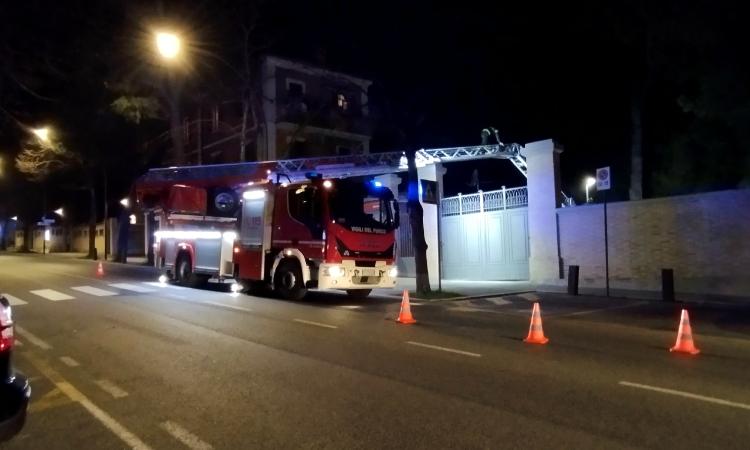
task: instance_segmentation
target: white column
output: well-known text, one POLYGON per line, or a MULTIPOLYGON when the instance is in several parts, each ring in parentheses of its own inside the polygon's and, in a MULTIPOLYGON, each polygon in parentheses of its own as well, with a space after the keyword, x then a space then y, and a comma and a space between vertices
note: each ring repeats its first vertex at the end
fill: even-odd
POLYGON ((560 204, 560 196, 559 155, 563 150, 555 146, 553 140, 546 140, 526 144, 522 152, 526 158, 528 169, 527 187, 528 191, 528 227, 530 251, 529 264, 530 281, 537 285, 558 285, 563 283, 559 276, 558 238, 557 231, 556 209, 560 204))
MULTIPOLYGON (((437 205, 432 203, 425 203, 420 192, 420 199, 423 209, 423 222, 426 242, 428 246, 427 253, 428 270, 430 282, 432 289, 437 290, 439 274, 439 259, 438 224, 439 219, 437 205)), ((436 181, 439 195, 438 198, 442 197, 443 185, 443 176, 446 170, 444 169, 442 164, 431 164, 418 169, 418 179, 423 180, 436 181)))

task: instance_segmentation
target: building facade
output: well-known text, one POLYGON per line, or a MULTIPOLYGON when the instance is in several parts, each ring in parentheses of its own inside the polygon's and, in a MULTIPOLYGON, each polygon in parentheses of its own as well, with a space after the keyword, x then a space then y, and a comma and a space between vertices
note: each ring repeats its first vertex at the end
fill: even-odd
POLYGON ((369 153, 373 124, 368 105, 368 91, 372 81, 300 62, 273 56, 265 56, 260 63, 248 101, 243 102, 239 89, 211 98, 204 96, 187 108, 182 123, 182 129, 187 164, 212 164, 259 160, 271 160, 321 156, 369 153), (244 158, 242 148, 243 121, 245 130, 244 158))

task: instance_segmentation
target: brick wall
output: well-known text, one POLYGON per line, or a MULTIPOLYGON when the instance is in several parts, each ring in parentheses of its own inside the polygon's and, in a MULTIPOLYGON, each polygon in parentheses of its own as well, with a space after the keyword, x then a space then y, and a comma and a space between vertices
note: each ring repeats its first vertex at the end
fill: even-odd
MULTIPOLYGON (((611 289, 657 291, 661 289, 661 268, 674 268, 676 292, 693 294, 750 296, 750 190, 732 190, 629 202, 619 202, 608 204, 610 284, 611 289)), ((600 288, 605 286, 605 274, 603 208, 601 204, 558 209, 560 252, 567 277, 567 265, 580 265, 580 287, 600 288)))

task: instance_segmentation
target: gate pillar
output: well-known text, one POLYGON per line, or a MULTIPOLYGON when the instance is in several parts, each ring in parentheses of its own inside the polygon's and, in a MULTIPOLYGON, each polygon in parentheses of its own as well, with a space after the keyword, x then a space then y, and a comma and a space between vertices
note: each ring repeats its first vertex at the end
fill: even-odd
POLYGON ((536 285, 561 285, 562 279, 559 252, 556 209, 560 206, 562 200, 560 184, 559 155, 563 150, 550 139, 526 144, 522 151, 527 163, 528 215, 529 247, 530 251, 529 264, 529 271, 530 281, 536 285))
POLYGON ((428 270, 431 288, 436 291, 438 286, 440 267, 440 260, 438 234, 438 222, 440 218, 438 215, 438 205, 437 203, 442 196, 443 190, 443 176, 446 171, 442 164, 436 163, 427 165, 418 169, 418 177, 420 181, 420 199, 423 209, 423 222, 426 242, 428 246, 427 253, 428 270))

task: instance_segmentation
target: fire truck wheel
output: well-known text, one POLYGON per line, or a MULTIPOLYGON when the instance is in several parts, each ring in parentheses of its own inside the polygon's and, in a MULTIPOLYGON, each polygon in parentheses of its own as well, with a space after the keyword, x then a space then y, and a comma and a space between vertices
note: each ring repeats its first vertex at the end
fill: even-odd
POLYGON ((365 299, 372 291, 372 289, 350 289, 346 290, 347 294, 350 299, 358 300, 365 299))
POLYGON ((177 283, 183 285, 187 285, 191 284, 193 280, 193 276, 190 261, 190 256, 183 255, 178 258, 176 265, 175 276, 177 283))
POLYGON ((297 261, 291 260, 282 260, 279 265, 274 276, 274 287, 281 297, 290 300, 300 300, 305 297, 307 290, 304 288, 301 270, 297 261))

